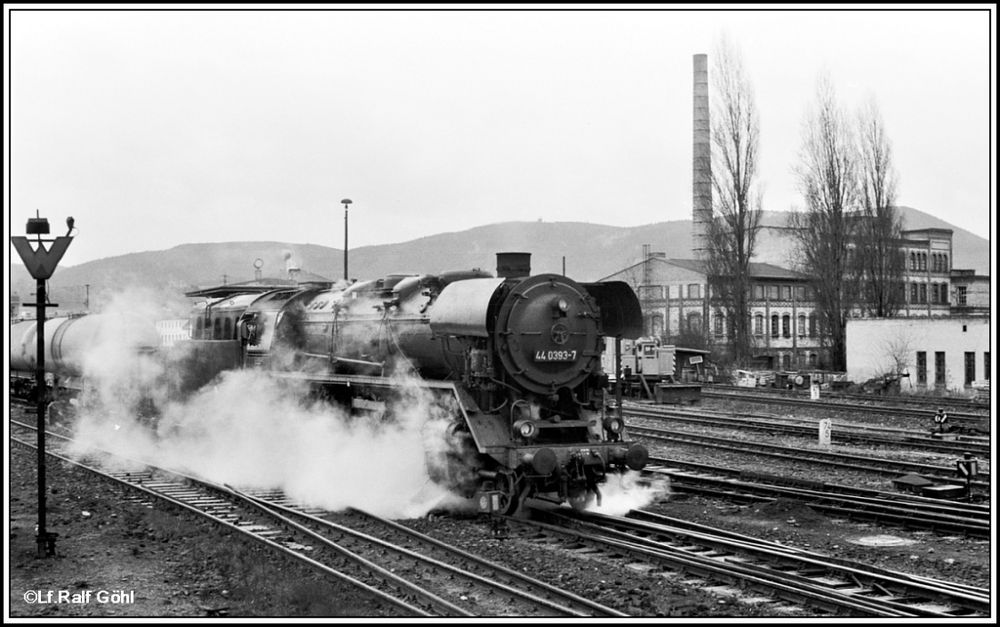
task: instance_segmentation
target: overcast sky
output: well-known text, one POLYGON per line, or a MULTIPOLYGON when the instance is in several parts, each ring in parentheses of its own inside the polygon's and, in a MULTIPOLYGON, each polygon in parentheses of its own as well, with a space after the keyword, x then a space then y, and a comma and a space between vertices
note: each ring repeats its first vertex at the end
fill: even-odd
POLYGON ((7 72, 7 228, 17 236, 36 209, 63 235, 65 216, 74 215, 79 231, 61 265, 194 242, 265 240, 343 247, 343 198, 351 198, 350 247, 397 242, 509 220, 577 221, 628 226, 691 218, 692 55, 711 52, 724 34, 740 49, 761 113, 761 171, 766 210, 802 207, 792 171, 801 143, 801 123, 822 71, 830 77, 843 106, 853 109, 874 96, 893 144, 899 178, 898 201, 987 238, 991 235, 994 88, 990 77, 995 13, 980 11, 832 11, 620 10, 495 11, 309 10, 133 11, 18 11, 5 4, 10 50, 7 72))

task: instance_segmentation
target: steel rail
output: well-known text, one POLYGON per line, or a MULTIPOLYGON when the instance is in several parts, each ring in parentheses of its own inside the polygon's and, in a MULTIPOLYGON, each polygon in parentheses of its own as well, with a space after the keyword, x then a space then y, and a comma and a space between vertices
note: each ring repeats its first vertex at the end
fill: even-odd
MULTIPOLYGON (((927 474, 940 478, 953 480, 955 472, 951 468, 918 463, 866 457, 848 454, 819 451, 803 448, 794 448, 756 442, 743 441, 720 437, 700 435, 632 425, 628 427, 628 433, 660 440, 702 446, 794 461, 821 464, 884 475, 897 475, 902 472, 910 472, 927 474)), ((970 483, 974 487, 988 490, 990 483, 985 481, 977 480, 970 483)))
MULTIPOLYGON (((796 436, 817 437, 818 419, 808 420, 797 419, 797 424, 774 417, 744 418, 708 413, 704 411, 630 408, 624 409, 624 416, 656 420, 666 419, 715 427, 733 427, 744 430, 778 432, 796 436)), ((832 423, 831 440, 842 442, 861 442, 957 454, 968 452, 986 454, 990 453, 990 445, 987 439, 971 440, 967 439, 945 440, 919 435, 911 431, 895 430, 899 437, 884 434, 865 433, 876 430, 842 423, 832 423)))
MULTIPOLYGON (((789 398, 778 395, 758 395, 758 393, 742 394, 735 392, 725 392, 717 390, 707 390, 703 389, 701 393, 703 397, 723 398, 732 400, 756 403, 773 403, 843 411, 857 411, 872 414, 897 415, 913 417, 915 408, 897 407, 877 407, 848 402, 840 403, 835 402, 802 398, 789 398)), ((949 419, 956 423, 974 426, 979 425, 989 428, 989 416, 985 414, 976 414, 961 412, 948 412, 949 419)), ((928 413, 927 420, 931 418, 932 414, 928 413)))
POLYGON ((687 552, 672 547, 652 546, 647 542, 641 542, 638 538, 610 530, 589 531, 585 532, 558 524, 552 524, 535 520, 515 520, 514 523, 526 526, 576 542, 596 545, 613 554, 623 554, 648 563, 685 572, 702 578, 760 591, 785 601, 817 608, 835 614, 852 613, 886 618, 897 617, 917 617, 916 613, 902 611, 867 600, 852 598, 812 583, 806 584, 786 575, 769 572, 730 562, 723 562, 710 556, 687 552))
MULTIPOLYGON (((332 531, 352 536, 407 556, 411 559, 421 561, 443 571, 475 581, 481 585, 554 611, 562 615, 583 617, 593 615, 554 602, 539 596, 468 571, 388 542, 365 533, 333 522, 320 517, 251 493, 244 495, 266 508, 280 513, 285 516, 295 516, 332 531)), ((499 565, 394 522, 351 507, 352 511, 394 531, 402 533, 493 571, 515 579, 526 585, 566 599, 595 611, 602 616, 627 617, 626 614, 578 596, 499 565)))
MULTIPOLYGON (((155 489, 155 485, 171 485, 183 489, 183 484, 163 482, 149 482, 137 483, 124 478, 132 473, 109 474, 99 469, 47 450, 45 454, 57 460, 87 471, 103 479, 139 492, 151 499, 164 502, 205 519, 279 552, 283 553, 323 574, 330 576, 370 594, 411 615, 431 617, 432 614, 349 576, 258 533, 261 529, 246 525, 240 525, 161 491, 155 489)), ((11 435, 10 441, 25 448, 36 449, 32 444, 20 440, 11 435)))
MULTIPOLYGON (((909 577, 841 559, 831 560, 821 554, 792 551, 785 547, 747 537, 735 538, 726 535, 673 527, 651 522, 594 513, 570 512, 564 509, 561 513, 549 513, 556 517, 572 521, 586 529, 607 533, 611 530, 628 535, 633 542, 657 548, 668 548, 663 541, 655 540, 655 536, 671 538, 676 541, 706 546, 712 551, 737 551, 741 554, 751 554, 766 561, 765 568, 776 568, 775 560, 789 561, 798 568, 823 570, 806 577, 815 581, 828 581, 830 572, 872 590, 840 591, 851 596, 880 590, 893 598, 869 599, 891 611, 927 616, 966 616, 972 612, 989 614, 991 599, 948 586, 936 585, 909 577), (956 604, 953 608, 938 610, 923 607, 928 600, 956 604)), ((749 566, 745 563, 737 564, 727 563, 736 566, 749 566)))

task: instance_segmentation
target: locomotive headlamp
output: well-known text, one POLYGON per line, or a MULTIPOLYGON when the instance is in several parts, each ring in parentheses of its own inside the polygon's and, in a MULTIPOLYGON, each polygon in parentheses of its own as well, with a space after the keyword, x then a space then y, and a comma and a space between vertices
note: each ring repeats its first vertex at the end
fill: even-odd
POLYGON ((536 423, 530 420, 520 420, 514 423, 514 429, 517 434, 526 439, 532 439, 538 434, 538 428, 536 423))
POLYGON ((559 311, 564 312, 568 311, 568 302, 564 299, 560 298, 557 303, 557 307, 559 311))
POLYGON ((619 418, 610 418, 604 420, 604 429, 611 433, 617 434, 621 433, 624 427, 623 421, 619 418))

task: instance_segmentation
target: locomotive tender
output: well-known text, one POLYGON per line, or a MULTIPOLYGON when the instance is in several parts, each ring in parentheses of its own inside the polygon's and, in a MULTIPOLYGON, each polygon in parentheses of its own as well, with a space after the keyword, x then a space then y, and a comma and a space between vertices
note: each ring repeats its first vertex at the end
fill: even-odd
POLYGON ((637 338, 643 325, 637 296, 625 282, 579 283, 559 274, 530 275, 530 253, 497 253, 497 276, 477 270, 428 275, 391 275, 380 279, 333 286, 225 286, 201 293, 216 297, 194 307, 190 344, 198 355, 222 355, 215 370, 225 367, 262 368, 277 376, 307 381, 313 394, 359 411, 391 412, 392 401, 401 395, 399 372, 416 372, 418 385, 449 411, 449 449, 447 454, 427 461, 433 479, 465 497, 476 498, 482 511, 514 513, 526 497, 539 497, 580 506, 600 496, 599 486, 612 473, 643 469, 649 456, 643 445, 628 441, 622 418, 608 404, 608 377, 600 367, 605 337, 637 338))

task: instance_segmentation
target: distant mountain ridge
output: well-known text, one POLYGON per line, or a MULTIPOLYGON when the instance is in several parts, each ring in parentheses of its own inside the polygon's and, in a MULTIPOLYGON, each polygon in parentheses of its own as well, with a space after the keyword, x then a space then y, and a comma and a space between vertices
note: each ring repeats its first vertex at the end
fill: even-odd
MULTIPOLYGON (((596 281, 641 260, 643 244, 649 244, 653 252, 664 252, 668 258, 691 258, 691 220, 680 220, 633 227, 621 227, 575 222, 509 222, 486 225, 459 232, 442 233, 395 244, 360 247, 349 251, 350 276, 365 279, 396 273, 418 274, 477 268, 495 273, 496 252, 531 252, 532 273, 562 273, 564 260, 567 275, 581 281, 596 281)), ((343 276, 343 249, 310 244, 297 244, 263 241, 179 245, 167 250, 121 255, 57 269, 48 286, 53 299, 82 302, 87 284, 93 304, 124 286, 141 286, 158 292, 179 294, 200 287, 253 280, 255 259, 262 260, 262 276, 286 278, 289 261, 304 271, 336 280, 343 276)), ((972 268, 979 274, 990 273, 990 241, 915 209, 900 207, 905 229, 944 228, 953 230, 954 268, 972 268)), ((755 260, 790 268, 792 242, 783 228, 788 215, 780 212, 765 212, 755 260)), ((35 283, 20 264, 11 263, 11 292, 28 301, 35 283)))

